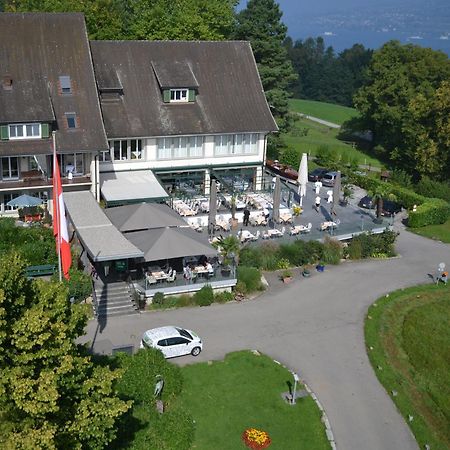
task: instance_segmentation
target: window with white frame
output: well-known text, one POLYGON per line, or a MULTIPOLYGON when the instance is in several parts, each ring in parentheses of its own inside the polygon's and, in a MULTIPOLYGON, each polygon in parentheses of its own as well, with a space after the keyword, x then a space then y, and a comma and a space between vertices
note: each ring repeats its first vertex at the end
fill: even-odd
POLYGON ((110 152, 101 152, 101 161, 121 161, 138 160, 142 159, 143 155, 142 148, 142 139, 132 139, 130 140, 115 140, 109 142, 110 146, 110 152))
POLYGON ((9 125, 9 139, 13 140, 14 139, 26 139, 41 138, 41 124, 37 123, 31 123, 27 124, 17 124, 9 125))
POLYGON ((62 160, 61 164, 62 176, 68 176, 69 172, 76 176, 85 175, 84 166, 84 155, 81 153, 75 153, 73 154, 62 154, 61 156, 62 160))
POLYGON ((157 140, 157 159, 176 159, 199 158, 203 157, 203 143, 204 141, 203 136, 194 136, 190 137, 161 138, 157 140))
POLYGON ((245 154, 256 154, 258 151, 258 133, 247 133, 245 134, 221 135, 215 136, 215 147, 214 152, 215 156, 221 156, 245 154))
POLYGON ((170 92, 170 102, 188 102, 188 89, 171 89, 170 92))
POLYGON ((4 180, 11 180, 19 178, 19 162, 18 157, 2 157, 0 160, 1 178, 4 180))
POLYGON ((6 211, 15 211, 19 208, 18 207, 10 206, 7 205, 7 203, 15 198, 16 198, 21 194, 16 193, 14 194, 3 194, 3 210, 6 211))

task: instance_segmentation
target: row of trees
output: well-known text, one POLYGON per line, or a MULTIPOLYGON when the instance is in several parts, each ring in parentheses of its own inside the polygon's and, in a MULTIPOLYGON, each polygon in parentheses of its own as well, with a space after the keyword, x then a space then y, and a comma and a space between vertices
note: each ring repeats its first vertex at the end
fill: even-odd
POLYGON ((334 103, 347 106, 353 106, 353 95, 363 84, 365 72, 371 60, 373 51, 360 44, 355 44, 352 48, 344 50, 337 56, 331 46, 325 48, 323 37, 310 38, 294 41, 289 37, 283 42, 295 71, 298 75, 297 80, 289 86, 293 97, 334 103))
POLYGON ((354 96, 354 103, 361 117, 346 126, 354 130, 372 130, 375 150, 394 167, 404 170, 415 178, 427 176, 437 179, 450 180, 450 61, 447 55, 442 52, 410 44, 403 45, 396 41, 390 41, 374 53, 363 85, 354 96))

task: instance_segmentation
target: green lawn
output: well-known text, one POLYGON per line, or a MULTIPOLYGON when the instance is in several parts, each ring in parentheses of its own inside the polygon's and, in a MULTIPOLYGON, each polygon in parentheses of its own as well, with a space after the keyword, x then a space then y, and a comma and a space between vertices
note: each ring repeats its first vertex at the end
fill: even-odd
POLYGON ((450 443, 450 345, 450 285, 445 286, 441 283, 437 285, 431 284, 397 291, 376 301, 369 309, 365 325, 365 335, 368 354, 377 376, 409 425, 420 447, 425 449, 425 444, 429 444, 433 450, 449 450, 450 443), (413 417, 411 422, 407 416, 413 417))
POLYGON ((357 159, 360 164, 365 164, 378 167, 382 165, 377 159, 353 146, 337 139, 339 130, 330 128, 309 120, 299 117, 290 133, 283 135, 283 139, 289 148, 296 150, 300 155, 304 152, 314 156, 321 145, 325 145, 337 152, 341 155, 341 159, 346 163, 350 160, 357 159))
POLYGON ((295 406, 288 405, 281 397, 282 392, 288 391, 287 381, 292 381, 292 375, 285 369, 264 355, 257 356, 248 351, 228 354, 224 361, 196 364, 181 368, 185 380, 181 399, 184 405, 190 412, 195 420, 196 430, 193 448, 200 450, 218 449, 223 450, 235 450, 247 448, 240 439, 245 429, 252 427, 268 432, 272 442, 270 449, 277 450, 296 449, 301 450, 330 449, 329 443, 326 438, 324 427, 320 420, 321 413, 310 396, 298 400, 295 406))
POLYGON ((431 225, 419 228, 409 228, 409 231, 411 231, 422 236, 441 241, 446 243, 450 243, 450 218, 444 224, 438 225, 431 225))
POLYGON ((289 101, 290 110, 296 112, 301 113, 315 117, 334 123, 341 125, 346 121, 358 115, 358 113, 356 109, 328 103, 309 100, 291 99, 289 101))

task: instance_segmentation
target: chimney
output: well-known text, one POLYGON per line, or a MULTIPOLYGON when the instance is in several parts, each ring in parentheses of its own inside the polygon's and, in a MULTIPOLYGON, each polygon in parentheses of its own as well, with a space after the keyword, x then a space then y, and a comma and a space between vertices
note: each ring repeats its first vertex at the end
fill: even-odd
POLYGON ((2 81, 2 85, 3 89, 7 91, 11 91, 12 90, 13 80, 11 76, 9 75, 4 75, 2 81))

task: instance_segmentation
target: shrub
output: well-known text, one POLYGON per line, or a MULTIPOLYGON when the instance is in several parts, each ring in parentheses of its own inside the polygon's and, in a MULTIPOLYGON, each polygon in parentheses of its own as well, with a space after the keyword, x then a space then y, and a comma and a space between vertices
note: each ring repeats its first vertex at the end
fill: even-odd
POLYGON ((342 258, 343 254, 343 249, 342 244, 338 241, 327 236, 326 236, 324 244, 323 253, 321 260, 325 263, 332 264, 339 264, 342 258))
MULTIPOLYGON (((67 287, 68 291, 68 299, 73 298, 76 303, 86 300, 85 299, 92 294, 92 281, 91 276, 87 274, 83 271, 72 267, 69 271, 70 280, 62 279, 62 283, 67 287)), ((59 282, 59 275, 56 271, 52 277, 52 282, 59 282)))
POLYGON ((450 183, 441 182, 433 180, 427 177, 423 177, 415 186, 415 192, 426 197, 435 198, 439 198, 448 202, 450 201, 450 183))
POLYGON ((422 227, 428 225, 443 224, 450 216, 450 204, 443 200, 435 198, 429 199, 425 202, 417 207, 416 211, 411 211, 408 220, 408 225, 413 228, 422 227))
POLYGON ((214 295, 213 290, 211 286, 205 285, 207 286, 202 287, 199 291, 194 294, 193 298, 196 305, 201 306, 210 306, 214 299, 214 295))
POLYGON ((312 240, 305 243, 305 252, 306 252, 308 256, 308 260, 305 262, 308 264, 314 264, 314 263, 323 259, 323 256, 324 246, 321 242, 312 240))
MULTIPOLYGON (((278 269, 288 269, 290 266, 291 265, 289 259, 281 258, 280 260, 279 258, 277 265, 278 269)), ((290 246, 289 247, 290 249, 290 246)))
POLYGON ((231 292, 223 291, 225 292, 220 292, 214 295, 214 301, 218 303, 225 303, 234 300, 234 294, 231 292))
POLYGON ((372 257, 379 257, 380 255, 391 256, 395 256, 395 250, 394 246, 397 233, 386 229, 382 234, 373 234, 363 233, 357 236, 353 237, 352 241, 348 244, 346 252, 351 259, 358 259, 372 257))
POLYGON ((164 293, 162 292, 156 292, 153 297, 152 303, 156 305, 161 306, 164 304, 165 298, 164 293))
POLYGON ((245 292, 240 291, 243 293, 249 293, 261 290, 264 290, 261 281, 261 273, 258 269, 253 267, 239 266, 237 269, 237 274, 238 284, 242 282, 245 287, 245 292))
POLYGON ((235 292, 239 294, 245 295, 247 292, 246 284, 242 281, 238 281, 235 287, 235 292))
POLYGON ((348 244, 346 248, 346 253, 350 259, 357 260, 362 258, 362 245, 361 240, 356 237, 354 237, 348 244))

